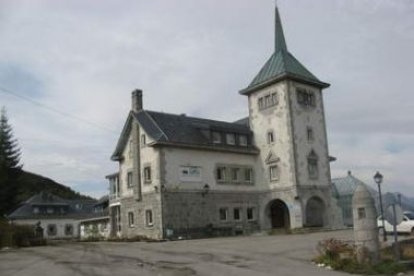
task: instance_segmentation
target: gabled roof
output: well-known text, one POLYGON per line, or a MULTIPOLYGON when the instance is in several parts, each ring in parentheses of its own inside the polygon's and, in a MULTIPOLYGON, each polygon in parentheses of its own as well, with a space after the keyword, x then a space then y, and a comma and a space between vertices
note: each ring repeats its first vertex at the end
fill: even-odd
POLYGON ((154 141, 151 145, 165 145, 188 146, 196 147, 205 146, 217 150, 226 150, 243 151, 246 153, 257 153, 258 151, 254 146, 250 145, 241 147, 223 144, 213 144, 210 138, 210 131, 219 131, 227 133, 243 134, 248 136, 250 140, 251 132, 249 126, 244 123, 236 122, 232 123, 228 122, 199 118, 182 115, 165 113, 146 110, 142 110, 138 112, 130 112, 129 116, 123 129, 115 150, 111 158, 113 160, 119 160, 126 144, 131 130, 131 126, 132 122, 137 122, 154 141))
POLYGON ((283 29, 278 9, 276 6, 275 13, 275 48, 274 52, 247 88, 240 91, 241 94, 248 94, 273 83, 287 78, 315 85, 322 88, 327 88, 329 84, 322 82, 315 76, 290 53, 287 48, 283 31, 283 29))

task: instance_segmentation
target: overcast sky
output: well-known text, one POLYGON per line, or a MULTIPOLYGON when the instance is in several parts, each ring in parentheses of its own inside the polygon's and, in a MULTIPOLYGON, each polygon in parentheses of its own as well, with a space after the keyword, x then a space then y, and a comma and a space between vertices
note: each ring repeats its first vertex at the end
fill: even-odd
MULTIPOLYGON (((272 53, 274 36, 274 0, 183 0, 121 1, 117 0, 29 1, 0 0, 0 86, 43 105, 38 105, 0 91, 0 105, 6 106, 10 121, 23 152, 24 169, 53 179, 83 193, 97 197, 106 193, 108 186, 103 176, 117 171, 117 164, 109 159, 130 108, 130 92, 137 87, 143 89, 146 109, 231 121, 247 115, 247 100, 237 92, 246 87, 272 53), (59 113, 51 111, 44 106, 56 109, 59 113), (97 127, 81 120, 94 123, 97 127)), ((330 154, 338 158, 332 165, 332 177, 344 177, 348 170, 367 183, 373 185, 372 177, 378 169, 384 176, 384 191, 402 191, 405 195, 414 196, 412 181, 414 158, 414 91, 411 83, 414 77, 414 0, 278 0, 279 7, 289 50, 312 72, 320 79, 332 84, 324 93, 330 154)))

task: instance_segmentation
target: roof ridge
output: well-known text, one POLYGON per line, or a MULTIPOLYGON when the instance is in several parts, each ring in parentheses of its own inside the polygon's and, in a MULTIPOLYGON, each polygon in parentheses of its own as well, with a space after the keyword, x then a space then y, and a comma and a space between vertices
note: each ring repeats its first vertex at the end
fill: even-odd
MULTIPOLYGON (((146 110, 147 112, 151 112, 164 115, 168 115, 172 116, 181 117, 188 119, 195 120, 200 120, 214 122, 229 124, 234 125, 241 126, 245 126, 243 125, 232 122, 220 120, 204 118, 191 116, 186 116, 188 115, 183 116, 179 114, 177 114, 166 112, 154 111, 150 110, 146 110)), ((247 118, 249 117, 244 117, 247 118)))

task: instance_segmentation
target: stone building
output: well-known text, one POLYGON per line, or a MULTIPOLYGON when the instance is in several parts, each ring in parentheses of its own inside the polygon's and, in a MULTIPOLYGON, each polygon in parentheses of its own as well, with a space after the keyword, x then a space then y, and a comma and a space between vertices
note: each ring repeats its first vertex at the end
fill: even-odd
POLYGON ((158 239, 186 237, 190 238, 217 235, 247 234, 256 231, 277 228, 291 229, 305 227, 334 227, 340 223, 341 216, 337 212, 335 199, 331 197, 331 181, 328 148, 322 90, 329 87, 329 83, 322 82, 309 71, 288 51, 277 7, 275 13, 275 51, 247 88, 241 90, 240 94, 248 98, 248 117, 234 122, 226 122, 158 112, 143 109, 142 90, 135 90, 132 94, 132 107, 111 159, 119 163, 119 171, 107 177, 110 183, 110 210, 112 234, 127 237, 142 235, 158 239))

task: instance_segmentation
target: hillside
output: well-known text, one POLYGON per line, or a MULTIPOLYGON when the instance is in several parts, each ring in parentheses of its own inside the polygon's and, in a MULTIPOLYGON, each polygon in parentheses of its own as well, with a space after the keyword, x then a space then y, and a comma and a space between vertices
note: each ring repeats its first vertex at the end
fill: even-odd
MULTIPOLYGON (((17 202, 21 202, 26 200, 32 196, 42 191, 46 191, 65 199, 92 199, 91 197, 83 195, 75 191, 68 187, 58 183, 50 179, 30 172, 22 171, 22 173, 19 177, 16 184, 17 186, 17 202)), ((18 206, 10 206, 10 210, 12 210, 18 206)))

